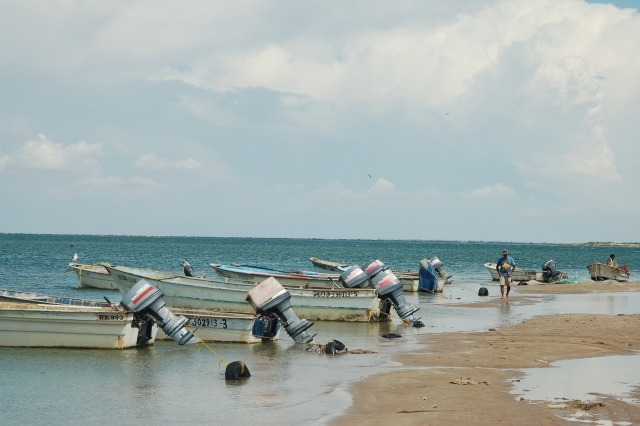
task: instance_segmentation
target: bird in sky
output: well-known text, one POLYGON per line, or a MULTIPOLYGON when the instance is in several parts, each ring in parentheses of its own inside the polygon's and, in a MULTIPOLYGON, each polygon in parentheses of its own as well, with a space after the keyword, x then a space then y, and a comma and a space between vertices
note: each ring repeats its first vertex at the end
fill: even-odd
POLYGON ((448 116, 449 114, 449 112, 446 112, 448 113, 444 114, 448 116))
POLYGON ((74 263, 78 260, 78 255, 79 254, 75 253, 72 258, 71 261, 71 262, 75 262, 74 263))
POLYGON ((366 175, 370 178, 373 177, 369 174, 366 175))

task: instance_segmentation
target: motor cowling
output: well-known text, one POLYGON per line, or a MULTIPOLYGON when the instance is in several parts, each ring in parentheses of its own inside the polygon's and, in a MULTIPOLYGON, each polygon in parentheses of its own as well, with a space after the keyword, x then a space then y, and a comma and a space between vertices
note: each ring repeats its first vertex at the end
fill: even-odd
POLYGON ((183 269, 183 274, 188 277, 195 277, 195 273, 194 270, 190 264, 190 263, 185 260, 184 259, 181 263, 182 271, 183 269))
POLYGON ((144 319, 150 319, 154 322, 173 340, 180 345, 197 343, 199 341, 186 326, 188 319, 183 316, 176 316, 169 310, 163 298, 163 292, 150 284, 144 280, 139 280, 123 298, 120 304, 125 310, 132 312, 136 315, 144 319))
POLYGON ((366 265, 362 270, 368 275, 372 285, 376 290, 378 297, 385 301, 389 301, 399 315, 399 317, 408 321, 415 327, 422 327, 425 325, 417 318, 412 315, 420 309, 406 302, 403 292, 403 285, 397 277, 390 271, 386 265, 379 260, 375 260, 366 265))
POLYGON ((305 319, 300 319, 292 308, 291 301, 291 295, 273 276, 260 283, 246 295, 246 300, 249 302, 261 321, 264 319, 276 319, 281 322, 289 336, 297 343, 310 343, 314 338, 305 331, 313 325, 305 319))
POLYGON ((364 288, 369 286, 369 276, 358 266, 356 265, 349 268, 339 276, 339 281, 343 287, 348 288, 364 288))
POLYGON ((549 259, 541 266, 545 276, 543 277, 545 281, 555 281, 562 278, 563 274, 562 272, 557 270, 555 260, 549 259))

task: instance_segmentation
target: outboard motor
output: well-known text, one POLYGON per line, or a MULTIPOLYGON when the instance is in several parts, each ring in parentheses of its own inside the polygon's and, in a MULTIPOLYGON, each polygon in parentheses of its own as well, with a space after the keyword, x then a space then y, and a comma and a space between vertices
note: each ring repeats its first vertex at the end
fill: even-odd
POLYGON ((196 343, 199 341, 186 326, 188 319, 183 316, 176 316, 167 308, 163 296, 163 292, 150 284, 144 280, 139 280, 123 298, 120 304, 124 309, 131 312, 145 319, 149 319, 156 323, 170 338, 180 345, 196 343))
POLYGON ((442 263, 436 256, 429 261, 431 264, 438 278, 444 279, 448 281, 452 276, 453 275, 447 275, 442 263))
POLYGON ((310 343, 314 338, 305 331, 314 324, 298 317, 293 309, 290 301, 291 295, 275 278, 269 277, 258 285, 247 294, 246 299, 258 315, 260 321, 266 325, 267 321, 280 321, 288 334, 296 343, 310 343))
POLYGON ((364 288, 369 286, 369 276, 358 266, 356 265, 349 268, 339 276, 339 280, 343 287, 348 288, 364 288))
POLYGON ((542 269, 544 273, 543 276, 543 281, 548 282, 556 281, 562 278, 564 274, 556 269, 556 264, 554 260, 549 259, 542 265, 542 269))
POLYGON ((183 274, 188 277, 195 277, 195 273, 191 265, 185 260, 184 259, 181 263, 183 274))
POLYGON ((407 320, 415 327, 424 327, 424 324, 412 315, 420 309, 407 303, 403 293, 403 286, 399 279, 390 271, 386 265, 379 260, 375 260, 366 265, 363 269, 365 274, 368 275, 372 285, 376 290, 379 298, 386 302, 390 302, 398 314, 400 318, 407 320))

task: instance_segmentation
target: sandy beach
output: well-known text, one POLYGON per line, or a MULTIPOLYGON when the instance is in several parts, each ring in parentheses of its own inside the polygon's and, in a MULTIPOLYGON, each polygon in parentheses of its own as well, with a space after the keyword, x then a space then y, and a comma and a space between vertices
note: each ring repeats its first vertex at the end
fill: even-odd
MULTIPOLYGON (((599 395, 596 402, 566 401, 563 407, 554 407, 547 401, 521 400, 509 393, 513 382, 524 376, 522 369, 547 366, 554 361, 610 355, 631 354, 640 348, 640 315, 617 315, 562 314, 534 318, 514 325, 472 333, 450 333, 425 335, 420 338, 422 348, 411 353, 399 353, 392 358, 408 369, 402 371, 372 376, 351 385, 350 390, 355 400, 346 414, 334 421, 335 425, 369 424, 376 425, 401 423, 411 425, 468 424, 487 425, 497 423, 503 424, 534 425, 547 424, 551 425, 574 424, 566 418, 579 411, 589 411, 591 422, 602 421, 640 423, 640 407, 627 403, 608 395, 599 395)), ((494 298, 485 302, 467 305, 489 309, 507 303, 527 301, 526 294, 577 294, 616 291, 638 291, 640 283, 587 282, 579 284, 520 286, 512 290, 512 297, 504 300, 494 298)))

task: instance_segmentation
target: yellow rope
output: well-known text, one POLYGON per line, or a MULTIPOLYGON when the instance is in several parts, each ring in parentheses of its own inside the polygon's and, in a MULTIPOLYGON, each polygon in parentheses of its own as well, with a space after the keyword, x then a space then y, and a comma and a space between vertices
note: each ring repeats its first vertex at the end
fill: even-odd
POLYGON ((225 358, 224 358, 218 354, 203 341, 200 337, 196 335, 196 333, 191 330, 186 324, 185 326, 186 328, 193 333, 193 335, 200 341, 197 343, 202 343, 205 347, 219 358, 220 362, 224 364, 225 368, 228 364, 228 363, 225 358))

